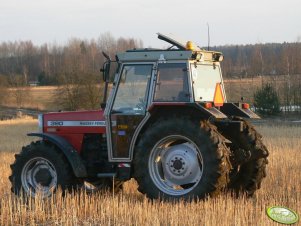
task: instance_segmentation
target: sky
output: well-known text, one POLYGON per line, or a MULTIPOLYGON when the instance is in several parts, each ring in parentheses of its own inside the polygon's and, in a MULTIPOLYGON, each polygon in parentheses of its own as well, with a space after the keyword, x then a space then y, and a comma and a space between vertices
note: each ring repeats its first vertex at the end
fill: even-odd
POLYGON ((120 37, 141 39, 146 47, 162 47, 167 45, 163 42, 157 39, 156 32, 167 34, 171 33, 185 40, 191 40, 200 46, 206 46, 208 41, 207 34, 207 24, 209 24, 211 46, 230 44, 248 44, 277 42, 277 43, 301 41, 301 0, 295 0, 219 0, 192 0, 186 1, 170 0, 54 0, 0 0, 0 42, 9 41, 32 40, 34 44, 40 45, 46 43, 65 44, 70 38, 97 39, 101 34, 109 32, 116 38, 120 37))

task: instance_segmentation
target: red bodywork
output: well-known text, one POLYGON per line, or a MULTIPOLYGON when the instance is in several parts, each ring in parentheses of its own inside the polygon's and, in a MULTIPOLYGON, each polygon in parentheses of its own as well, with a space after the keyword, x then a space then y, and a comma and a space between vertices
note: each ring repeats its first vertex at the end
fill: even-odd
POLYGON ((46 133, 55 134, 60 136, 67 140, 76 150, 80 153, 82 145, 83 139, 84 134, 102 134, 106 133, 104 113, 103 110, 98 110, 94 111, 86 111, 68 112, 64 112, 48 113, 43 115, 43 132, 46 133), (96 122, 99 123, 99 122, 104 123, 101 125, 97 125, 96 122))

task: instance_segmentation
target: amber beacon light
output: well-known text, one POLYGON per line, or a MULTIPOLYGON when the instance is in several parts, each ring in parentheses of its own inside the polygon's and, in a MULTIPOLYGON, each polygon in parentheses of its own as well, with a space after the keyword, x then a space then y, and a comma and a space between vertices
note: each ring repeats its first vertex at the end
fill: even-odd
POLYGON ((194 46, 192 41, 187 41, 186 45, 186 49, 189 50, 194 50, 194 46))

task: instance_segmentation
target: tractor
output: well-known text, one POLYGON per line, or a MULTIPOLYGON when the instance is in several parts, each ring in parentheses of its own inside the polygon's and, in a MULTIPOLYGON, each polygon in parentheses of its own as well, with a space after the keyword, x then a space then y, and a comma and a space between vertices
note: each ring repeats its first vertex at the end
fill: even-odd
POLYGON ((45 113, 38 116, 38 132, 27 134, 38 138, 38 140, 22 148, 21 152, 15 155, 15 160, 11 167, 12 173, 10 177, 13 192, 18 195, 23 194, 34 197, 38 194, 45 198, 54 194, 60 187, 64 192, 80 188, 90 192, 106 190, 120 191, 124 182, 133 178, 137 181, 139 191, 151 199, 176 200, 194 200, 216 195, 226 190, 238 194, 245 194, 251 197, 259 187, 266 174, 268 151, 262 141, 262 137, 247 119, 259 119, 259 116, 252 111, 248 103, 241 102, 233 103, 227 102, 221 70, 222 53, 202 49, 190 41, 182 42, 170 36, 158 33, 158 38, 166 42, 171 46, 167 49, 132 49, 117 54, 114 61, 104 52, 106 60, 101 70, 104 81, 104 97, 99 110, 45 113))

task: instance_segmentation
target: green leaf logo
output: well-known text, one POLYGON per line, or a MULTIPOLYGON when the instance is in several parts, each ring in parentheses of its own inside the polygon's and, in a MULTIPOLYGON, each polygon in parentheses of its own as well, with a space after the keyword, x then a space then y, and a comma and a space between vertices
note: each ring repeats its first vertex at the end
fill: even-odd
POLYGON ((279 223, 286 224, 293 224, 297 222, 298 222, 299 218, 298 214, 294 211, 286 207, 276 206, 271 206, 273 207, 269 207, 266 212, 267 212, 268 217, 275 221, 279 223))

